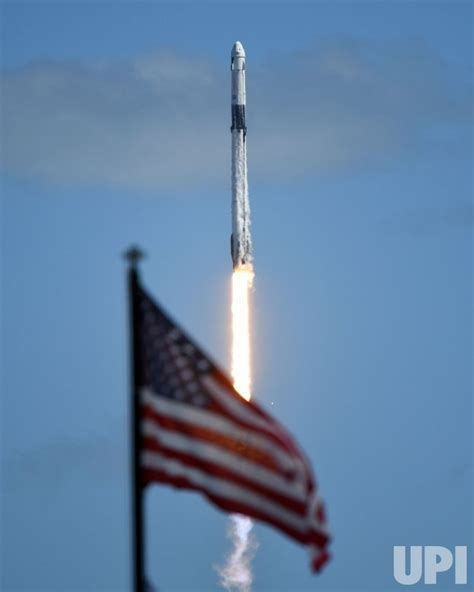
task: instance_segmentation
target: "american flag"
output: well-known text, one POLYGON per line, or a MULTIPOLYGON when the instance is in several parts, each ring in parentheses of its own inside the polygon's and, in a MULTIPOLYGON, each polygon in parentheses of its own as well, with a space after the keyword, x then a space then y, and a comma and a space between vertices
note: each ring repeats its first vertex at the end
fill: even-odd
POLYGON ((290 434, 255 402, 248 402, 239 395, 228 378, 151 298, 137 283, 135 291, 135 357, 137 361, 136 385, 141 411, 140 473, 143 486, 157 482, 200 492, 222 510, 245 515, 271 525, 310 549, 312 569, 319 571, 329 558, 327 548, 329 541, 324 509, 310 465, 290 434))

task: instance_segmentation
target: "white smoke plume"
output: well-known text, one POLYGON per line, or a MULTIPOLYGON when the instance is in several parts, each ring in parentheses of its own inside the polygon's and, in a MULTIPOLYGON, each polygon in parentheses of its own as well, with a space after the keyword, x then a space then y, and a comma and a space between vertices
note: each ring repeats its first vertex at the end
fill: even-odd
POLYGON ((231 540, 233 547, 222 566, 214 566, 220 577, 219 583, 227 590, 231 592, 250 592, 253 580, 253 574, 251 564, 258 547, 258 543, 255 536, 252 531, 253 525, 252 520, 246 516, 238 515, 232 515, 229 520, 228 537, 231 540))

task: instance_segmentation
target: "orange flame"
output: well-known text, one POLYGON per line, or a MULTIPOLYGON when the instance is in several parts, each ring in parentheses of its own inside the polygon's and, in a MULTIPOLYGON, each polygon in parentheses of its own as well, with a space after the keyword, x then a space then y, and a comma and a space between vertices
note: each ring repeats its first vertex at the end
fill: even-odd
POLYGON ((250 313, 249 294, 253 283, 254 273, 252 267, 242 267, 234 270, 232 278, 232 302, 231 306, 232 318, 232 339, 231 370, 234 386, 241 396, 247 400, 251 399, 251 358, 250 335, 250 313))

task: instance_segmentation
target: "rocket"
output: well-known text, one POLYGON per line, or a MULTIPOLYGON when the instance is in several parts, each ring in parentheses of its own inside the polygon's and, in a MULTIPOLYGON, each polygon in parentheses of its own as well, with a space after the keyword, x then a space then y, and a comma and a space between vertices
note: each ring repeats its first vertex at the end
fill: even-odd
POLYGON ((231 253, 234 270, 241 268, 252 268, 252 247, 250 229, 250 210, 248 193, 246 139, 246 113, 245 63, 246 59, 244 48, 238 40, 233 44, 231 55, 231 109, 232 123, 231 127, 232 141, 232 220, 231 253))

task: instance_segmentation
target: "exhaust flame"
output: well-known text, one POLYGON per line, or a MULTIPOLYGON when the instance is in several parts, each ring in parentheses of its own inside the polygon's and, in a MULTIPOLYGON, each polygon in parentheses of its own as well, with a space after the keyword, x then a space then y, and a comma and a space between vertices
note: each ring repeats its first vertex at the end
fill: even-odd
POLYGON ((237 268, 232 275, 232 302, 231 306, 232 318, 232 366, 231 370, 234 386, 241 396, 247 400, 250 400, 251 394, 251 372, 250 349, 250 319, 249 292, 253 283, 254 273, 251 267, 237 268))
MULTIPOLYGON (((251 399, 251 359, 250 336, 250 310, 249 295, 253 284, 254 274, 252 266, 248 265, 234 270, 232 278, 232 301, 231 305, 232 325, 231 370, 234 387, 245 400, 251 399)), ((250 592, 253 579, 251 563, 258 546, 257 540, 251 531, 253 524, 250 518, 240 515, 233 515, 230 519, 228 534, 233 544, 233 548, 228 556, 224 565, 217 567, 221 584, 226 590, 242 592, 250 592)))

